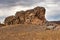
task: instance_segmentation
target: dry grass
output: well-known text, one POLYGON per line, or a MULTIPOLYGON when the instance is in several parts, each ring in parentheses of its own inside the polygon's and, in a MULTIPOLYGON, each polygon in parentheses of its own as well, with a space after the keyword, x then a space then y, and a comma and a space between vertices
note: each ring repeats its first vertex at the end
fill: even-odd
POLYGON ((56 31, 58 30, 54 31, 50 30, 45 31, 41 31, 40 32, 39 27, 35 27, 35 25, 30 26, 32 25, 14 25, 16 26, 12 25, 14 26, 10 25, 12 26, 0 28, 0 40, 60 40, 60 31, 56 31))

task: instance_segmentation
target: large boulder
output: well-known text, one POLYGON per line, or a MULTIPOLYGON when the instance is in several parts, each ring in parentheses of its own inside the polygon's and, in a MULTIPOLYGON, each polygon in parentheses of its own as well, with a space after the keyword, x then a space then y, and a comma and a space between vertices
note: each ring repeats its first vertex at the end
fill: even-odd
POLYGON ((15 16, 8 16, 10 17, 6 17, 4 22, 6 26, 7 25, 18 24, 19 23, 15 16))
POLYGON ((42 25, 46 22, 45 15, 45 11, 46 11, 44 7, 36 7, 36 8, 29 10, 26 11, 25 16, 25 23, 34 24, 42 25))
POLYGON ((36 15, 39 19, 44 20, 46 21, 45 16, 45 11, 46 11, 44 7, 37 7, 33 9, 35 10, 34 11, 36 15))
POLYGON ((17 20, 18 18, 18 20, 20 24, 24 24, 25 19, 25 15, 24 11, 19 11, 17 12, 16 12, 15 16, 17 20))
POLYGON ((38 24, 42 25, 46 22, 45 15, 45 11, 46 11, 44 7, 39 7, 39 6, 35 8, 34 7, 35 19, 33 19, 33 22, 34 20, 36 24, 38 24), (35 20, 36 20, 37 21, 35 21, 35 20))
POLYGON ((31 20, 34 18, 35 14, 33 13, 34 11, 32 8, 31 10, 27 10, 25 13, 25 22, 23 23, 31 24, 31 20))

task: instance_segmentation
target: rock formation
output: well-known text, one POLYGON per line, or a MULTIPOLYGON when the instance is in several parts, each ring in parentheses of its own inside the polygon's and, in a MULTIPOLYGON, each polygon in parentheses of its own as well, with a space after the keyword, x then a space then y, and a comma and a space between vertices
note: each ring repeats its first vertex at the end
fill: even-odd
POLYGON ((16 12, 15 17, 16 15, 16 20, 17 18, 20 24, 24 24, 25 19, 23 18, 25 18, 25 14, 24 11, 18 11, 20 12, 16 12))
POLYGON ((10 16, 6 18, 4 22, 6 25, 17 24, 33 24, 38 25, 42 25, 46 22, 45 15, 45 8, 43 7, 34 7, 36 8, 25 11, 20 11, 16 12, 15 16, 10 16))
POLYGON ((9 16, 8 18, 7 16, 4 22, 6 25, 18 24, 19 23, 18 18, 17 20, 15 16, 9 16))

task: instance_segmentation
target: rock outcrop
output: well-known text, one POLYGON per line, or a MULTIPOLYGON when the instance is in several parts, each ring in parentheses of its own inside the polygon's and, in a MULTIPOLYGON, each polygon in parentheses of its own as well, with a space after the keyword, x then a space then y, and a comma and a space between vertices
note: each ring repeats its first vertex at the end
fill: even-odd
POLYGON ((7 16, 4 22, 6 26, 7 25, 18 24, 19 23, 18 18, 17 20, 15 16, 9 16, 8 18, 7 16))
POLYGON ((42 25, 46 22, 45 15, 45 11, 46 11, 44 7, 34 7, 36 8, 25 11, 20 11, 16 12, 15 16, 10 16, 6 18, 4 22, 5 22, 6 25, 17 24, 33 24, 38 25, 42 25))
POLYGON ((16 12, 15 16, 17 20, 18 20, 20 24, 24 24, 25 19, 25 15, 24 11, 18 11, 20 12, 16 12))

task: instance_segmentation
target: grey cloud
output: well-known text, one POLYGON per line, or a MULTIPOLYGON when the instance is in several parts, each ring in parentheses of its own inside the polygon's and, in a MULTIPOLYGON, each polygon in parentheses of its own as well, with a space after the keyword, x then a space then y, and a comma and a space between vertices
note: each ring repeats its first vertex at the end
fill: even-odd
POLYGON ((60 2, 60 0, 55 0, 55 2, 60 2))
POLYGON ((26 6, 30 6, 36 3, 38 3, 44 0, 0 0, 0 7, 5 6, 3 7, 7 6, 6 7, 19 5, 26 6))
MULTIPOLYGON (((46 0, 0 0, 0 10, 1 10, 0 16, 1 16, 0 18, 0 21, 2 22, 2 20, 4 20, 5 16, 14 14, 14 12, 16 12, 16 11, 12 11, 15 10, 16 8, 14 8, 15 6, 24 6, 22 7, 23 10, 23 7, 25 8, 25 7, 30 7, 30 6, 33 6, 33 5, 38 6, 38 5, 44 6, 45 7, 46 6, 47 10, 51 11, 49 13, 48 16, 47 16, 48 18, 47 18, 48 20, 53 20, 53 19, 55 16, 51 17, 51 15, 55 15, 55 14, 58 14, 58 10, 60 10, 60 6, 55 7, 55 5, 59 5, 60 4, 60 0, 51 0, 51 3, 53 1, 53 3, 50 5, 50 4, 46 3, 46 0), (51 6, 53 4, 53 6, 51 6), (54 14, 53 12, 55 12, 54 14), (1 16, 1 14, 3 15, 1 16), (14 7, 12 8, 12 7, 14 7), (56 9, 56 8, 58 8, 56 9), (55 10, 57 10, 55 11, 55 10), (3 11, 5 11, 3 12, 3 11), (36 4, 37 3, 37 4, 36 4), (52 12, 53 11, 53 12, 52 12)), ((60 11, 59 11, 59 17, 60 17, 60 11)), ((17 8, 21 8, 21 7, 17 7, 17 8)), ((49 1, 49 0, 48 1, 49 1)), ((55 19, 54 19, 55 20, 55 19)), ((56 19, 57 20, 57 19, 56 19)))

